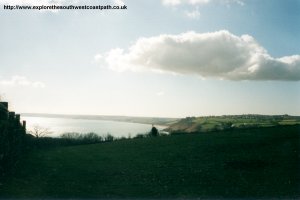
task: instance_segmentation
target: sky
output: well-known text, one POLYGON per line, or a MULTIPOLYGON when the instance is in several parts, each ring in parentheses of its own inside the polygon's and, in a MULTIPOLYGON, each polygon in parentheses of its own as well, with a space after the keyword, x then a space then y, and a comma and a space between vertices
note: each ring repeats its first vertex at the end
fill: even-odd
POLYGON ((164 117, 177 117, 237 114, 279 114, 300 115, 300 0, 140 0, 0 0, 0 93, 1 99, 10 103, 10 109, 20 113, 41 113, 141 116, 164 117), (4 9, 4 5, 55 5, 127 5, 127 10, 10 10, 4 9))

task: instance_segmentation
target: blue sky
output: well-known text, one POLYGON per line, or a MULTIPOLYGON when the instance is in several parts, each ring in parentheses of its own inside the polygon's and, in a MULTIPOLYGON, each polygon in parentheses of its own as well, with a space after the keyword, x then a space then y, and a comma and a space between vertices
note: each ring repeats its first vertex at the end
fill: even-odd
POLYGON ((3 5, 25 4, 34 5, 53 3, 65 5, 72 4, 79 5, 116 4, 123 2, 113 0, 101 1, 80 0, 76 1, 1 0, 0 15, 0 93, 3 98, 11 103, 11 108, 18 112, 76 114, 84 114, 176 117, 231 114, 283 114, 300 115, 300 42, 299 38, 300 32, 300 0, 193 0, 145 1, 124 0, 128 10, 104 10, 58 11, 4 10, 3 5))

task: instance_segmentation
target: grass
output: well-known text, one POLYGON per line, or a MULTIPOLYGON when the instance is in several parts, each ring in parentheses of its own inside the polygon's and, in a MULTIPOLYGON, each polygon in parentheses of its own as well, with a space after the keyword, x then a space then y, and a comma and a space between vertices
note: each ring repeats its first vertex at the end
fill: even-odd
POLYGON ((128 197, 135 198, 191 198, 195 197, 210 198, 281 198, 295 198, 300 196, 299 186, 300 176, 300 126, 278 126, 280 127, 263 128, 194 134, 187 134, 162 137, 126 140, 100 144, 65 147, 58 147, 30 152, 23 157, 11 177, 0 184, 0 198, 111 198, 115 197, 122 198, 128 197))
POLYGON ((207 132, 219 130, 219 131, 224 130, 231 129, 250 128, 271 127, 281 125, 300 125, 300 116, 278 115, 225 115, 223 116, 217 116, 195 117, 188 117, 180 120, 170 125, 167 129, 167 131, 174 132, 190 132, 188 133, 197 132, 207 132))

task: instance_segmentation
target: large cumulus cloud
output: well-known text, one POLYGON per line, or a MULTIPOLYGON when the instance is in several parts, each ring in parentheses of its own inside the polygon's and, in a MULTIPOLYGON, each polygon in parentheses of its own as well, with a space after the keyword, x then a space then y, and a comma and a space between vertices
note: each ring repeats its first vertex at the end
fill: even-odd
POLYGON ((113 70, 119 71, 130 70, 134 71, 147 70, 165 72, 169 72, 179 74, 195 74, 204 77, 213 77, 221 79, 238 80, 287 80, 296 81, 300 80, 300 55, 296 55, 279 58, 274 58, 252 37, 248 35, 237 36, 225 30, 216 32, 206 33, 187 32, 177 35, 160 35, 155 37, 143 38, 138 39, 126 52, 124 49, 113 49, 103 54, 95 56, 98 61, 102 60, 102 64, 113 70))

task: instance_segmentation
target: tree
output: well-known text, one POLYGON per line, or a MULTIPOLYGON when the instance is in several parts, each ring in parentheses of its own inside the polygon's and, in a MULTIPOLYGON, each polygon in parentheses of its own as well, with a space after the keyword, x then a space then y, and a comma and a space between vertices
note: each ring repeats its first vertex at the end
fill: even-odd
POLYGON ((109 142, 113 141, 115 139, 111 134, 107 133, 108 134, 104 136, 104 141, 109 142))
POLYGON ((153 124, 152 126, 151 133, 150 131, 151 136, 158 136, 158 130, 153 124))
POLYGON ((29 132, 29 134, 30 134, 36 137, 37 138, 44 137, 50 134, 52 134, 52 132, 47 128, 40 127, 39 125, 35 125, 29 132))

